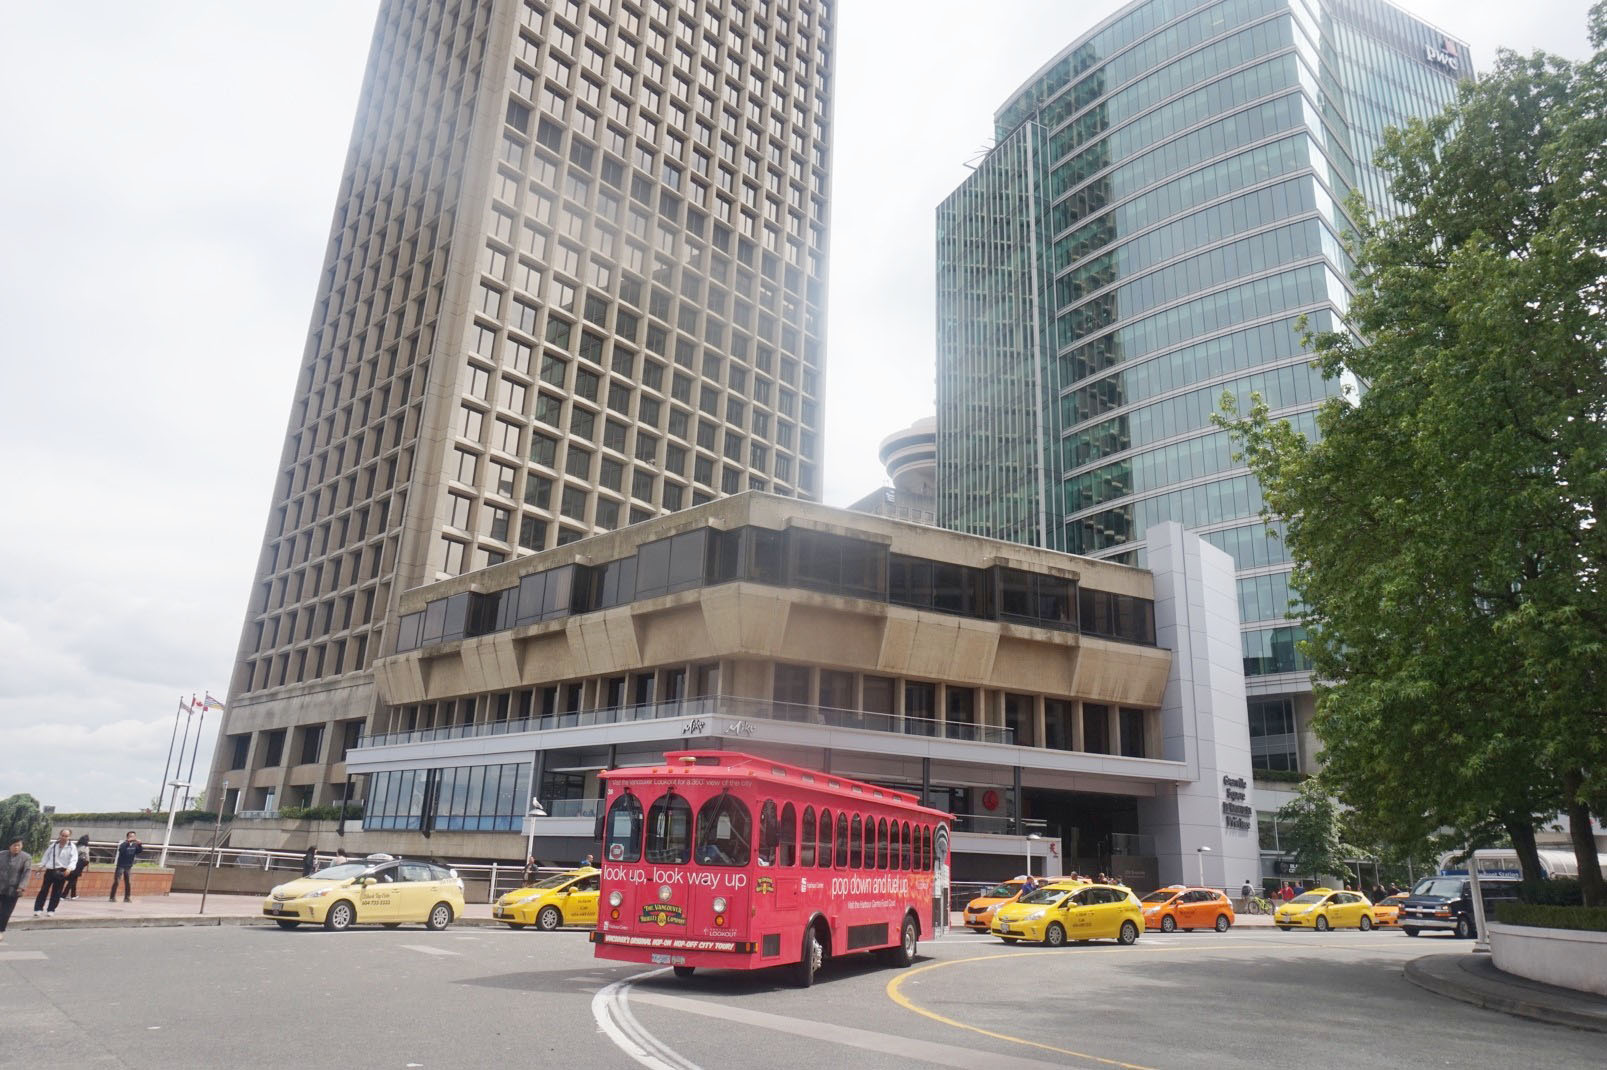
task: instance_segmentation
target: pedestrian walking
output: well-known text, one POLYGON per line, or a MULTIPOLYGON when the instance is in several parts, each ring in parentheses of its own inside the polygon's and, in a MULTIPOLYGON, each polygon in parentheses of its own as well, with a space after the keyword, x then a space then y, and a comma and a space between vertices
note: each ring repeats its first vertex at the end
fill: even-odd
POLYGON ((71 839, 70 829, 64 828, 59 831, 57 839, 47 847, 41 859, 40 866, 43 875, 40 888, 34 903, 34 917, 52 916, 59 904, 68 874, 77 866, 77 850, 71 839))
POLYGON ((523 882, 526 887, 535 885, 538 875, 537 871, 538 867, 533 855, 528 855, 523 874, 523 882))
POLYGON ((595 868, 594 856, 588 852, 581 864, 581 868, 595 868))
POLYGON ((301 876, 306 877, 312 875, 318 868, 315 849, 313 846, 309 846, 304 855, 301 866, 301 876))
POLYGON ((131 830, 126 833, 125 840, 119 844, 114 862, 114 873, 109 892, 108 901, 115 901, 119 881, 123 884, 125 902, 131 902, 131 870, 137 858, 143 851, 143 844, 138 840, 135 832, 131 830))
POLYGON ((90 838, 88 834, 82 834, 76 843, 78 857, 76 864, 68 876, 62 898, 74 900, 78 898, 77 888, 79 879, 90 863, 90 838))
POLYGON ((31 856, 23 849, 23 841, 19 836, 11 841, 4 856, 0 856, 0 941, 4 941, 4 933, 17 901, 28 881, 32 864, 31 856))

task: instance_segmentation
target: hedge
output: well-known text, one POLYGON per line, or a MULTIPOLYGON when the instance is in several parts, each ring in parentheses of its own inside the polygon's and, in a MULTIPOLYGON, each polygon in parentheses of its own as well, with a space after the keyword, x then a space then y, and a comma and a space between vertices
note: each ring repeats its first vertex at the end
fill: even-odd
MULTIPOLYGON (((54 826, 85 824, 103 825, 108 824, 123 825, 154 824, 166 826, 167 813, 154 811, 131 811, 127 812, 113 812, 55 813, 46 815, 54 826)), ((178 811, 174 816, 175 826, 181 826, 193 823, 213 823, 217 816, 215 812, 191 809, 178 811)))
POLYGON ((1607 932, 1607 907, 1586 907, 1543 905, 1506 901, 1501 901, 1494 904, 1497 921, 1505 924, 1591 932, 1607 932))
POLYGON ((1287 770, 1253 769, 1253 779, 1271 782, 1292 783, 1302 783, 1311 775, 1303 772, 1287 770))
POLYGON ((1530 904, 1555 906, 1574 907, 1583 905, 1583 898, 1578 880, 1570 877, 1563 877, 1529 881, 1524 881, 1519 886, 1517 894, 1520 901, 1530 904))

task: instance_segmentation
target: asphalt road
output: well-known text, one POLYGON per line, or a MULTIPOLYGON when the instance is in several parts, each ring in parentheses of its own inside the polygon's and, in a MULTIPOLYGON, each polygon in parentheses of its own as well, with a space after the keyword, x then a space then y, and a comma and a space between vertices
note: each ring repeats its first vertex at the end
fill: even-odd
POLYGON ((1410 957, 1467 946, 1443 940, 1409 940, 1399 933, 1281 933, 1267 929, 1145 937, 1132 948, 1095 944, 1055 950, 1023 949, 964 932, 922 945, 921 960, 908 970, 889 970, 862 958, 830 963, 812 990, 794 990, 780 976, 703 971, 685 980, 639 966, 597 963, 583 934, 458 927, 439 934, 417 928, 332 933, 250 927, 13 931, 0 949, 0 1063, 38 1067, 258 1067, 423 1068, 540 1065, 673 1068, 968 1067, 1288 1067, 1301 1065, 1602 1067, 1601 1036, 1517 1019, 1434 996, 1405 982, 1400 967, 1410 957))

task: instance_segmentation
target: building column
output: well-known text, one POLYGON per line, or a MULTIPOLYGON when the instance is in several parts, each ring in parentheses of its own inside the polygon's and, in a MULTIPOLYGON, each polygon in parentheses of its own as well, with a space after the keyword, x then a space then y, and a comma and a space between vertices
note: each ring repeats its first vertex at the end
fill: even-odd
POLYGON ((1013 775, 1012 796, 1009 814, 1010 818, 1010 827, 1006 830, 1012 834, 1020 835, 1024 834, 1024 827, 1022 821, 1024 817, 1022 777, 1022 770, 1020 765, 1014 765, 1012 771, 1013 775))
POLYGON ((1079 699, 1071 701, 1072 740, 1072 750, 1079 752, 1086 752, 1086 738, 1083 720, 1083 702, 1079 699))
POLYGON ((1120 707, 1112 703, 1107 709, 1107 738, 1111 754, 1118 755, 1122 754, 1121 738, 1120 707))
POLYGON ((1046 698, 1041 694, 1034 694, 1032 698, 1032 715, 1034 730, 1034 745, 1040 749, 1046 747, 1046 698))
POLYGON ((946 682, 938 681, 935 686, 935 702, 934 719, 936 723, 936 733, 938 738, 946 738, 946 726, 947 686, 946 682))

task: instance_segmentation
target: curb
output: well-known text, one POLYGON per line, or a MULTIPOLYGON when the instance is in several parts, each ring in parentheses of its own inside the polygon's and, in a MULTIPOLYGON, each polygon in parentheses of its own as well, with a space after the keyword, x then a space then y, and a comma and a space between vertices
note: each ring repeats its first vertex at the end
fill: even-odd
MULTIPOLYGON (((8 929, 18 932, 31 931, 124 928, 208 927, 266 925, 275 919, 258 915, 180 915, 151 917, 100 917, 40 919, 14 919, 8 929)), ((494 919, 473 917, 460 917, 453 920, 452 927, 500 927, 503 923, 494 919)))
MULTIPOLYGON (((1435 967, 1461 956, 1429 955, 1408 962, 1404 969, 1406 979, 1422 989, 1475 1006, 1533 1020, 1594 1032, 1607 1032, 1607 1017, 1576 1012, 1568 1009, 1494 990, 1492 986, 1459 980, 1455 974, 1463 972, 1460 964, 1452 961, 1449 972, 1442 972, 1435 967)), ((1511 993, 1526 991, 1515 983, 1509 987, 1511 993)))

